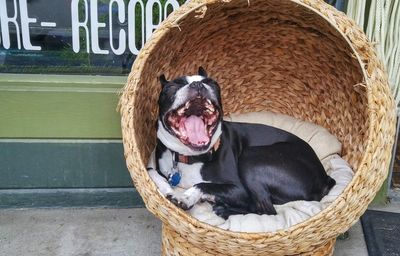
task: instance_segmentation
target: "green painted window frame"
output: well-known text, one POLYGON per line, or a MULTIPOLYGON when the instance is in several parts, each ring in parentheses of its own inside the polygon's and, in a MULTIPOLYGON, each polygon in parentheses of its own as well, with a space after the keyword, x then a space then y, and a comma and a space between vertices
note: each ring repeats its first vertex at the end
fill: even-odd
POLYGON ((0 138, 60 138, 117 139, 121 138, 120 117, 116 110, 119 96, 119 92, 126 82, 128 76, 103 76, 81 75, 59 75, 37 74, 8 74, 2 73, 0 77, 0 114, 2 118, 0 128, 0 138))

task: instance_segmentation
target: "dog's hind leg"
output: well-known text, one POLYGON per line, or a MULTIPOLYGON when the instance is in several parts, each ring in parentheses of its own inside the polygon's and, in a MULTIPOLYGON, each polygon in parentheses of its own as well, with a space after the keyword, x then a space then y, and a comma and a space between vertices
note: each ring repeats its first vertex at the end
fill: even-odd
POLYGON ((239 160, 239 164, 240 174, 242 182, 246 188, 250 196, 251 200, 249 200, 249 210, 254 213, 263 214, 276 215, 277 213, 273 205, 272 200, 271 192, 267 183, 268 176, 266 176, 267 170, 269 167, 264 165, 263 161, 268 155, 267 147, 254 147, 242 152, 242 156, 239 160))
POLYGON ((213 205, 213 210, 215 214, 222 218, 227 219, 232 215, 244 214, 248 214, 249 212, 249 210, 244 208, 241 208, 233 207, 229 205, 222 203, 217 203, 213 205))
POLYGON ((271 196, 267 186, 266 186, 259 181, 256 185, 252 184, 252 187, 249 189, 250 195, 254 203, 250 206, 250 210, 255 213, 260 214, 276 215, 277 213, 272 203, 271 196))

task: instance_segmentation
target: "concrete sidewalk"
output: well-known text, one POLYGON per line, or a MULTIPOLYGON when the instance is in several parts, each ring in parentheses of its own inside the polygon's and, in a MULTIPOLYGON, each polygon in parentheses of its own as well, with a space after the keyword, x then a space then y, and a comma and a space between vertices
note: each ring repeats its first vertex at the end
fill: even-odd
MULTIPOLYGON (((0 256, 26 256, 93 256, 102 255, 123 256, 127 255, 144 256, 160 255, 161 245, 161 223, 145 209, 74 209, 66 208, 64 209, 32 209, 18 210, 4 209, 0 210, 0 256)), ((335 256, 368 256, 361 226, 359 222, 349 230, 349 238, 342 240, 338 240, 335 249, 335 256)), ((400 212, 400 202, 376 209, 400 212)))
POLYGON ((0 210, 0 256, 90 256, 105 255, 119 256, 132 255, 141 256, 160 255, 161 241, 161 223, 145 209, 66 209, 39 209, 17 210, 0 210))

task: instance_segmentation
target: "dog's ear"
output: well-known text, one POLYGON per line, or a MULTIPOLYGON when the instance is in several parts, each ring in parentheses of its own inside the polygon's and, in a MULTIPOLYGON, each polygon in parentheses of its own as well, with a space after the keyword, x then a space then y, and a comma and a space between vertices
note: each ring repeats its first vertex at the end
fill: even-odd
POLYGON ((162 87, 163 87, 169 83, 169 82, 166 78, 164 74, 163 74, 159 76, 159 79, 162 87))
POLYGON ((208 77, 207 73, 204 68, 200 66, 198 70, 198 75, 205 77, 208 77))

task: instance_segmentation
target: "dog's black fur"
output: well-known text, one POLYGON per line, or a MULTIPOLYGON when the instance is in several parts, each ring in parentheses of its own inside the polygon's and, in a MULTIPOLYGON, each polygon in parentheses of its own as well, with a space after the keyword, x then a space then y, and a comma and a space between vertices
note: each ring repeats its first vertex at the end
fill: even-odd
MULTIPOLYGON (((224 218, 234 214, 256 213, 261 214, 277 214, 272 204, 282 204, 297 200, 318 201, 329 192, 336 182, 327 175, 321 163, 313 150, 306 142, 294 135, 283 130, 266 125, 231 122, 223 121, 220 88, 216 81, 208 77, 204 69, 200 68, 198 73, 203 77, 194 82, 188 81, 185 76, 168 82, 163 75, 159 78, 163 87, 159 99, 159 130, 161 125, 170 134, 176 137, 166 118, 170 112, 174 102, 178 100, 178 91, 186 86, 185 101, 198 97, 211 100, 218 113, 216 125, 210 133, 210 140, 207 144, 195 145, 182 140, 181 145, 176 148, 169 148, 164 138, 158 138, 156 151, 157 169, 161 169, 160 161, 164 152, 168 150, 182 154, 188 154, 193 162, 203 162, 200 172, 203 181, 192 185, 201 193, 201 199, 210 201, 216 214, 224 218), (220 139, 218 148, 214 151, 213 143, 218 135, 220 139), (189 154, 182 149, 187 148, 189 154)), ((169 192, 166 196, 174 203, 182 208, 187 209, 194 205, 169 192)), ((186 115, 202 115, 204 108, 200 107, 193 107, 188 109, 186 115)), ((166 176, 162 169, 160 175, 166 176)))

